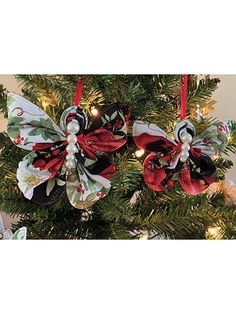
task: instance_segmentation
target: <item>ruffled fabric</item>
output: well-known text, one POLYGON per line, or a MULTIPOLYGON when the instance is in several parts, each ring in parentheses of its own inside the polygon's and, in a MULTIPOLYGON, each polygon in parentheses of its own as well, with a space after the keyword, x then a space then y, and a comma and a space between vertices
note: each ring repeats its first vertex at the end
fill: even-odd
POLYGON ((195 130, 189 121, 181 121, 177 126, 174 132, 175 140, 171 139, 164 131, 155 125, 142 122, 143 121, 135 121, 133 128, 133 136, 137 147, 145 150, 151 152, 146 158, 143 165, 144 176, 144 180, 150 188, 157 191, 161 191, 174 186, 178 181, 181 186, 188 194, 195 195, 204 191, 216 180, 216 167, 210 156, 218 154, 224 150, 227 145, 229 132, 227 126, 223 124, 216 126, 212 126, 199 136, 194 138, 190 146, 189 157, 184 163, 180 161, 180 155, 181 149, 180 134, 183 130, 189 132, 193 137, 195 130))

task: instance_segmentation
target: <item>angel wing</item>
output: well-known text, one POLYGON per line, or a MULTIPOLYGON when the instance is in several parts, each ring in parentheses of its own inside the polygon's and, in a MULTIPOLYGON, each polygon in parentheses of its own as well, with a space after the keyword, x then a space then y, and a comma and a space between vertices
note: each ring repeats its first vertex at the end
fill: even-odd
POLYGON ((208 128, 198 136, 193 138, 193 141, 192 146, 195 148, 199 149, 203 155, 209 156, 213 156, 218 154, 222 152, 226 147, 228 143, 228 139, 229 133, 228 126, 225 124, 222 124, 218 125, 213 125, 208 128))
POLYGON ((8 110, 8 126, 7 131, 13 143, 19 147, 28 150, 32 150, 32 152, 25 156, 24 160, 20 162, 17 171, 18 185, 26 198, 39 203, 49 204, 55 201, 65 192, 65 183, 64 178, 59 171, 64 162, 65 156, 65 134, 45 112, 27 100, 17 95, 10 93, 7 100, 8 110))
POLYGON ((135 121, 133 127, 133 135, 136 145, 140 148, 151 152, 146 158, 143 165, 144 173, 144 180, 149 187, 157 191, 161 191, 174 184, 176 182, 170 178, 170 174, 173 174, 175 168, 178 162, 179 158, 179 148, 176 142, 171 138, 160 128, 154 124, 145 123, 141 121, 135 121))
POLYGON ((226 147, 228 143, 229 130, 226 124, 219 124, 217 125, 212 125, 198 136, 193 138, 192 147, 189 158, 188 162, 180 166, 179 176, 179 180, 180 184, 185 191, 192 195, 195 195, 202 192, 208 188, 211 183, 215 182, 216 174, 216 167, 214 163, 210 157, 217 155, 223 151, 226 147))
POLYGON ((16 95, 10 92, 7 99, 8 113, 8 125, 7 130, 8 134, 15 145, 21 148, 28 150, 35 150, 42 149, 37 147, 37 144, 41 143, 45 144, 54 143, 66 140, 65 134, 53 121, 45 112, 29 101, 20 96, 16 95))
POLYGON ((167 135, 167 133, 160 128, 154 124, 150 123, 146 123, 141 121, 135 121, 133 127, 133 134, 134 140, 137 146, 142 149, 149 151, 161 152, 166 153, 170 152, 170 151, 174 148, 172 147, 177 145, 175 141, 167 135))
MULTIPOLYGON (((170 137, 169 137, 167 133, 160 128, 154 124, 145 123, 141 121, 135 121, 133 127, 133 134, 134 140, 137 146, 138 147, 145 150, 156 153, 155 155, 161 162, 166 164, 167 168, 171 169, 175 168, 176 164, 177 164, 179 159, 178 148, 177 143, 170 137)), ((152 154, 153 158, 155 156, 152 154)))

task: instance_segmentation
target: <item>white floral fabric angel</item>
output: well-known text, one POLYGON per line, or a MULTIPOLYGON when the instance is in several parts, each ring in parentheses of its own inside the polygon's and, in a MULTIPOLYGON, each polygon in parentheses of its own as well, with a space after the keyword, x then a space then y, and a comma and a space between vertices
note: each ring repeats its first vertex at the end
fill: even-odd
POLYGON ((56 201, 66 192, 71 205, 77 208, 88 208, 98 200, 102 198, 109 192, 111 185, 110 180, 116 171, 115 166, 109 160, 107 153, 117 150, 126 143, 126 138, 128 126, 128 111, 127 106, 120 104, 115 104, 107 106, 103 106, 101 114, 93 121, 89 122, 86 114, 80 107, 72 106, 66 109, 62 114, 59 126, 41 109, 29 101, 17 95, 10 93, 7 100, 8 110, 8 134, 15 145, 23 149, 30 151, 19 164, 17 171, 18 186, 26 198, 34 202, 42 204, 50 204, 56 201))

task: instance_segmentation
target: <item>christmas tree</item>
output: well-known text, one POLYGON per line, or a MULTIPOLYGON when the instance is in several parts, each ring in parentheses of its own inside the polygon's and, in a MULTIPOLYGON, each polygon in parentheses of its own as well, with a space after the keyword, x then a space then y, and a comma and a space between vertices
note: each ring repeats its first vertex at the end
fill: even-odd
MULTIPOLYGON (((136 239, 140 238, 175 239, 229 239, 236 238, 236 205, 231 202, 224 188, 223 182, 226 171, 232 167, 232 162, 226 158, 229 152, 236 153, 236 124, 231 120, 231 133, 228 145, 220 156, 214 157, 214 162, 217 168, 217 180, 218 188, 214 190, 210 188, 206 191, 194 196, 185 192, 177 182, 172 188, 158 192, 151 189, 144 183, 142 165, 148 153, 139 149, 135 144, 132 133, 132 127, 135 120, 140 120, 155 124, 171 135, 176 124, 179 120, 180 102, 180 75, 174 75, 17 75, 16 77, 22 85, 22 93, 24 97, 41 108, 59 125, 61 113, 73 103, 75 86, 77 82, 83 79, 85 83, 81 100, 81 106, 87 113, 91 120, 102 112, 102 106, 117 103, 127 104, 130 112, 127 142, 118 150, 109 154, 118 171, 112 179, 112 187, 108 195, 97 202, 87 209, 77 209, 71 205, 66 196, 49 206, 36 204, 26 199, 17 186, 16 171, 18 164, 28 152, 14 146, 6 132, 0 133, 0 211, 19 216, 19 221, 13 227, 14 231, 23 226, 28 228, 27 237, 31 239, 136 239)), ((213 110, 214 102, 211 97, 217 86, 219 79, 206 76, 189 75, 187 99, 187 114, 186 118, 192 121, 198 134, 213 124, 220 123, 207 115, 213 110), (203 114, 199 120, 199 112, 203 114)), ((7 90, 0 84, 0 98, 1 110, 7 118, 7 90)))

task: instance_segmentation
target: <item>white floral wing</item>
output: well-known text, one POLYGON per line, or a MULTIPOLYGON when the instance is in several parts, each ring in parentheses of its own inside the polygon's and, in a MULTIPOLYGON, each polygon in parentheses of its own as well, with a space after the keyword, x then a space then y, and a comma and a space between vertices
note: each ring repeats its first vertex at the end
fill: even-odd
POLYGON ((67 177, 66 187, 67 193, 68 198, 71 204, 76 208, 83 209, 91 207, 95 202, 107 195, 111 187, 111 183, 109 179, 106 178, 102 175, 97 174, 93 174, 84 166, 79 162, 77 164, 77 168, 71 170, 67 177))
POLYGON ((35 105, 29 101, 20 96, 16 95, 10 92, 7 99, 8 115, 8 124, 7 131, 9 136, 14 144, 19 147, 28 150, 37 150, 36 144, 41 143, 47 144, 65 140, 65 135, 61 128, 57 126, 49 116, 45 112, 35 105))
POLYGON ((12 234, 13 235, 11 230, 9 229, 5 229, 7 230, 0 230, 0 240, 9 240, 12 238, 12 234))
POLYGON ((228 139, 230 134, 230 130, 226 124, 223 123, 219 125, 213 125, 208 128, 198 136, 193 138, 193 142, 192 144, 194 148, 200 149, 202 154, 208 156, 212 156, 216 155, 220 153, 225 149, 228 144, 228 139))
POLYGON ((26 240, 27 234, 27 228, 25 227, 23 227, 19 229, 13 234, 14 235, 10 238, 13 240, 26 240))

